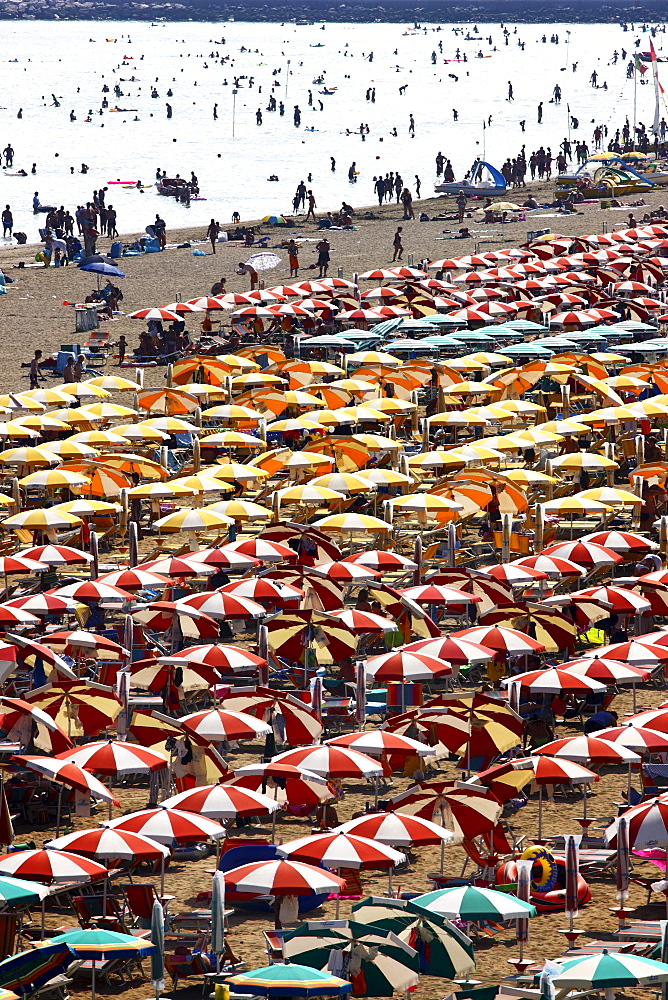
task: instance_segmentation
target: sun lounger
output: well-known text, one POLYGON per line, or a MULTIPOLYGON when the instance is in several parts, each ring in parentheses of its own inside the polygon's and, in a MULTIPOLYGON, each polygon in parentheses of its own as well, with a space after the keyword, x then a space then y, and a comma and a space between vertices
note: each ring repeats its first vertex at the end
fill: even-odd
POLYGON ((661 922, 648 920, 632 920, 614 932, 615 937, 622 939, 639 940, 644 940, 657 942, 661 940, 661 922))

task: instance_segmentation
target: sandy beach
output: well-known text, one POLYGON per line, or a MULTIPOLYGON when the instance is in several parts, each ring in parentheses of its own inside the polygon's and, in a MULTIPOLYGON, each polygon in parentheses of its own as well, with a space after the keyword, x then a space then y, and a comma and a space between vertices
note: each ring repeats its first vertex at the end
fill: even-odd
MULTIPOLYGON (((355 230, 329 232, 332 249, 330 275, 336 275, 339 267, 346 278, 370 268, 388 265, 392 259, 392 242, 397 226, 403 226, 404 262, 428 260, 523 244, 529 231, 546 230, 572 236, 624 228, 631 212, 640 220, 644 212, 667 203, 668 193, 659 189, 643 197, 647 207, 634 207, 640 196, 622 197, 623 208, 602 210, 598 201, 577 206, 577 212, 566 216, 548 208, 529 212, 525 221, 492 226, 475 222, 481 217, 470 201, 465 222, 472 234, 471 239, 455 238, 459 231, 453 198, 434 197, 414 202, 416 218, 422 211, 430 216, 446 213, 452 217, 446 221, 402 221, 403 208, 395 203, 355 210, 355 230)), ((0 392, 28 385, 27 370, 19 370, 20 362, 28 361, 37 347, 48 355, 64 344, 85 341, 85 335, 75 333, 73 302, 81 302, 95 286, 95 278, 72 266, 61 268, 34 266, 18 269, 20 260, 33 265, 38 245, 0 249, 0 268, 14 280, 8 295, 0 298, 0 392)), ((123 259, 120 263, 127 277, 118 280, 124 296, 121 308, 124 313, 208 294, 214 282, 225 276, 227 291, 248 291, 247 279, 235 274, 238 264, 253 252, 236 243, 218 243, 215 256, 205 241, 206 229, 201 227, 167 231, 168 248, 164 252, 123 259), (194 257, 191 249, 177 249, 175 245, 188 241, 207 255, 194 257)), ((297 233, 304 239, 300 252, 300 277, 303 281, 317 274, 315 245, 321 236, 313 222, 280 228, 254 220, 241 220, 244 225, 253 225, 258 235, 269 235, 269 248, 297 233)), ((144 323, 120 317, 102 325, 113 343, 124 333, 131 347, 136 346, 144 323)), ((530 191, 538 202, 552 200, 554 185, 528 184, 526 189, 508 192, 507 197, 520 203, 530 191)), ((265 276, 265 284, 284 284, 290 279, 286 252, 277 251, 284 262, 265 276)), ((146 385, 162 384, 166 370, 161 368, 145 370, 146 385)), ((100 252, 108 252, 111 240, 100 237, 97 244, 100 252)), ((122 235, 123 243, 130 243, 142 233, 122 235)), ((198 321, 193 317, 188 320, 189 329, 198 332, 198 321)), ((221 313, 224 323, 229 325, 229 313, 221 313)), ((114 369, 110 358, 106 371, 114 369)))

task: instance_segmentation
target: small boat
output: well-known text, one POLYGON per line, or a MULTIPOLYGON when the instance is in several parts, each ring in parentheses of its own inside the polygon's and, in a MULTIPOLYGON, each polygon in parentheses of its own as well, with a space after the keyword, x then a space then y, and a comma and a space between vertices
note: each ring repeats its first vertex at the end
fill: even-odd
POLYGON ((466 178, 462 181, 444 182, 435 185, 435 191, 442 194, 458 195, 461 190, 467 197, 495 197, 506 191, 506 180, 498 169, 485 161, 476 158, 466 178))
POLYGON ((589 159, 575 171, 558 175, 557 179, 556 198, 565 198, 572 189, 577 188, 584 194, 595 197, 633 194, 647 191, 659 183, 659 176, 653 178, 647 173, 641 173, 620 157, 609 157, 604 160, 596 156, 589 159))

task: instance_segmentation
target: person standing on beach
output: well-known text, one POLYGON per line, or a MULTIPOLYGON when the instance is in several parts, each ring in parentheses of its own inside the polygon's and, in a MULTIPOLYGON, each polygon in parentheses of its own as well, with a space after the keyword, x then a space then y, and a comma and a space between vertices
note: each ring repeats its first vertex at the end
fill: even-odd
POLYGON ((421 186, 421 182, 419 176, 415 174, 415 182, 416 198, 419 199, 420 197, 421 186))
POLYGON ((443 173, 443 171, 445 160, 441 151, 440 150, 436 157, 436 171, 438 177, 443 173))
POLYGON ((397 229, 394 236, 393 245, 393 256, 392 261, 401 260, 402 258, 404 249, 401 235, 403 227, 399 226, 397 229))
POLYGON ((410 135, 414 138, 415 132, 415 123, 413 114, 409 114, 409 128, 408 130, 410 135))
POLYGON ((13 217, 9 204, 7 204, 2 214, 3 238, 11 237, 13 229, 13 217))
POLYGON ((216 244, 220 231, 220 225, 212 218, 208 227, 206 237, 210 240, 212 247, 212 253, 216 254, 216 244))
POLYGON ((458 220, 460 224, 464 222, 464 216, 468 199, 462 190, 460 190, 456 200, 457 207, 458 213, 458 220))
POLYGON ((250 291, 255 290, 259 285, 257 271, 250 264, 246 263, 240 262, 237 270, 237 274, 241 275, 245 274, 249 277, 251 285, 250 291))
POLYGON ((319 273, 318 277, 322 278, 327 276, 328 268, 330 260, 330 253, 331 247, 326 237, 323 237, 316 246, 316 250, 318 251, 318 261, 319 273))
POLYGON ((314 223, 316 220, 315 213, 316 203, 315 198, 310 188, 307 193, 308 209, 305 221, 309 221, 309 218, 313 218, 314 223))
POLYGON ((412 205, 412 194, 408 188, 404 188, 401 194, 401 199, 404 210, 403 220, 410 220, 415 218, 414 211, 412 205))
POLYGON ((543 111, 543 102, 541 101, 538 106, 537 111, 537 119, 538 123, 542 123, 543 111))
POLYGON ((41 373, 40 364, 40 360, 42 356, 42 350, 36 350, 30 364, 29 374, 30 376, 30 389, 35 389, 39 387, 39 377, 41 373))
POLYGON ((294 239, 292 239, 287 243, 287 247, 289 257, 290 277, 298 277, 299 264, 298 255, 298 247, 294 239))

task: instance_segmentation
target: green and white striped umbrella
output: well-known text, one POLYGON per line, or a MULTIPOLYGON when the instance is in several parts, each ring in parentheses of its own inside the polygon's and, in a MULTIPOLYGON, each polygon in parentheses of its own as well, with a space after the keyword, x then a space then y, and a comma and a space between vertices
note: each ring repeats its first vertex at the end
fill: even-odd
POLYGON ((461 886, 456 888, 434 891, 415 898, 412 902, 414 906, 429 913, 435 913, 447 918, 468 921, 485 920, 502 921, 535 916, 537 911, 534 906, 519 899, 512 894, 471 886, 461 886))
POLYGON ((556 989, 600 989, 641 985, 646 985, 668 981, 668 964, 631 954, 610 953, 606 949, 604 952, 564 962, 560 973, 552 980, 556 989))
POLYGON ((391 932, 348 920, 330 921, 309 921, 286 933, 283 939, 284 956, 291 961, 322 970, 327 969, 332 950, 344 952, 344 964, 339 973, 353 983, 353 996, 386 997, 396 991, 404 992, 419 984, 419 961, 417 951, 391 932))
POLYGON ((466 934, 443 917, 435 913, 428 913, 412 906, 412 902, 381 897, 368 897, 353 905, 352 910, 355 919, 370 925, 368 930, 379 929, 393 932, 400 939, 418 951, 421 973, 454 980, 468 977, 475 969, 473 944, 466 934))

